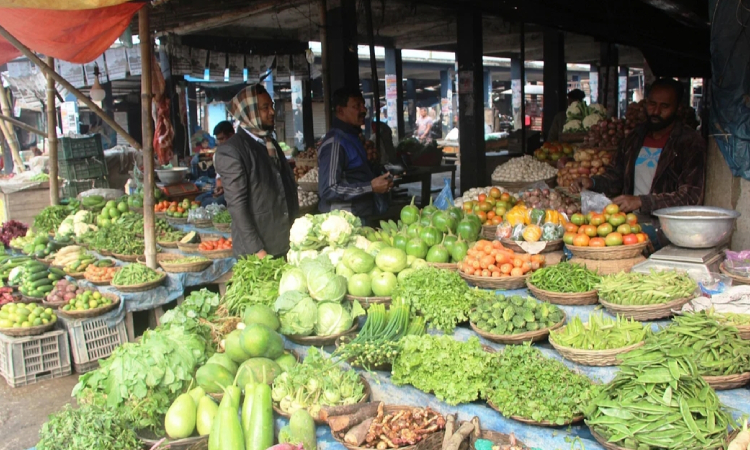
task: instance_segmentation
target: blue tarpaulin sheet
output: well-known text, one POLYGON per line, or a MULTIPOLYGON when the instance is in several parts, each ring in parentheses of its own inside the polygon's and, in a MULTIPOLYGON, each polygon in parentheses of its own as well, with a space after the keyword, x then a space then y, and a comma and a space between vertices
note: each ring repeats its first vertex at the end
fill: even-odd
POLYGON ((709 8, 711 24, 711 62, 712 68, 711 89, 710 132, 716 141, 733 174, 750 180, 750 10, 740 2, 711 0, 709 8))

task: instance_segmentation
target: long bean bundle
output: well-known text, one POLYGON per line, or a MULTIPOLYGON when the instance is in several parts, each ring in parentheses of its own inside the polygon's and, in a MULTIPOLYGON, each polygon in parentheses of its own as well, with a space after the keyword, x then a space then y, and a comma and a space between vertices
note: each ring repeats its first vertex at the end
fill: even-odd
POLYGON ((584 266, 579 264, 566 262, 562 262, 552 266, 542 268, 532 273, 529 281, 536 288, 543 290, 560 293, 579 293, 591 291, 601 280, 600 276, 594 271, 588 269, 584 266))
POLYGON ((657 271, 651 270, 649 274, 631 272, 627 273, 622 272, 602 277, 601 282, 596 285, 600 297, 608 302, 620 305, 650 305, 667 303, 676 299, 692 297, 697 287, 697 283, 686 273, 673 270, 657 271))
POLYGON ((588 322, 584 324, 578 316, 574 317, 564 328, 551 331, 549 339, 562 346, 578 349, 589 350, 603 350, 616 349, 629 346, 642 341, 651 335, 650 327, 632 319, 623 318, 618 315, 615 320, 600 314, 590 314, 588 322))

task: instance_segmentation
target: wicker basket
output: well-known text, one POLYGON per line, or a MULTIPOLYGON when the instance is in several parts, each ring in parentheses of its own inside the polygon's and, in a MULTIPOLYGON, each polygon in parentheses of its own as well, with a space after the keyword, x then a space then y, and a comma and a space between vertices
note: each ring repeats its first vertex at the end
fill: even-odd
POLYGON ((615 366, 617 363, 617 355, 623 354, 640 347, 644 345, 645 341, 639 342, 628 346, 615 349, 603 350, 585 350, 562 346, 556 343, 550 337, 549 342, 561 356, 570 361, 587 366, 596 366, 600 367, 607 366, 615 366))
POLYGON ((642 255, 644 249, 648 247, 649 241, 633 245, 626 245, 610 247, 585 247, 570 245, 565 246, 576 257, 593 260, 621 260, 635 258, 642 255))
POLYGON ((233 257, 233 249, 223 249, 221 250, 213 250, 207 251, 199 250, 200 255, 210 259, 215 260, 233 257))
POLYGON ((79 319, 95 317, 106 313, 118 307, 120 302, 120 297, 114 294, 108 293, 103 293, 102 296, 110 299, 113 302, 109 305, 93 309, 78 311, 66 311, 62 309, 58 309, 58 314, 64 317, 72 319, 79 319))
POLYGON ((318 192, 318 182, 311 182, 299 181, 298 184, 300 188, 304 191, 309 192, 318 192))
POLYGON ((199 261, 184 263, 169 263, 171 261, 183 258, 181 255, 169 254, 159 254, 157 257, 157 262, 164 271, 170 273, 189 273, 200 272, 208 268, 213 264, 211 260, 199 261))
POLYGON ((177 246, 177 247, 181 252, 186 253, 197 254, 198 250, 199 244, 195 243, 191 243, 187 244, 179 242, 178 241, 177 246))
MULTIPOLYGON (((436 435, 440 435, 440 442, 442 445, 442 438, 444 435, 444 430, 440 430, 423 436, 423 440, 414 445, 393 448, 396 450, 416 450, 421 442, 427 439, 431 436, 436 435)), ((383 409, 385 415, 402 411, 409 411, 417 408, 413 406, 405 406, 385 405, 383 409)), ((360 447, 347 443, 335 433, 331 432, 334 439, 346 448, 350 450, 373 450, 372 448, 360 447)), ((345 434, 347 430, 339 434, 345 434)))
POLYGON ((481 237, 488 240, 495 240, 497 239, 496 234, 498 225, 482 225, 481 232, 481 237))
POLYGON ((97 286, 109 286, 111 282, 111 278, 109 281, 95 281, 89 278, 87 273, 84 273, 84 279, 90 283, 97 286))
POLYGON ((166 219, 167 217, 165 212, 155 212, 155 217, 161 219, 166 219))
POLYGON ((750 284, 750 278, 738 276, 728 271, 725 267, 724 262, 722 262, 719 267, 721 273, 727 276, 733 280, 733 284, 746 285, 750 284))
MULTIPOLYGON (((535 426, 548 427, 557 427, 566 426, 577 423, 583 421, 584 417, 582 414, 573 418, 560 425, 552 422, 546 421, 536 421, 532 419, 525 418, 518 416, 509 416, 509 418, 522 423, 535 426)), ((488 405, 494 410, 502 414, 496 406, 492 402, 488 400, 488 405)))
POLYGON ((633 450, 623 447, 607 442, 609 441, 604 437, 595 432, 592 426, 589 426, 589 429, 592 435, 599 444, 603 446, 607 450, 633 450))
MULTIPOLYGON (((538 253, 542 253, 541 254, 554 252, 559 251, 563 249, 564 243, 561 238, 556 240, 548 241, 541 241, 546 243, 545 248, 538 253)), ((527 253, 517 242, 511 239, 504 238, 500 240, 504 247, 512 250, 517 253, 527 253)))
POLYGON ((35 260, 44 265, 48 267, 50 267, 50 266, 54 260, 54 258, 50 258, 46 259, 42 258, 34 258, 35 260))
POLYGON ((382 304, 385 306, 390 306, 392 299, 392 297, 363 297, 353 296, 348 294, 344 297, 351 302, 358 301, 362 307, 362 308, 367 309, 373 304, 382 304))
POLYGON ((118 290, 122 292, 131 293, 144 292, 155 288, 161 285, 165 281, 166 277, 166 273, 161 273, 159 279, 149 282, 132 285, 117 285, 113 283, 110 283, 111 286, 118 290))
MULTIPOLYGON (((159 449, 182 450, 208 450, 208 441, 209 435, 204 436, 197 436, 175 440, 165 439, 159 447, 159 449)), ((144 446, 144 449, 151 449, 161 440, 159 439, 142 436, 138 432, 137 434, 139 439, 144 446)))
POLYGON ((221 223, 213 222, 213 227, 217 229, 219 231, 225 233, 227 233, 231 232, 231 223, 221 223))
POLYGON ((673 310, 680 310, 682 306, 691 301, 693 297, 679 298, 666 303, 651 305, 619 305, 607 302, 600 297, 599 301, 611 314, 616 315, 618 314, 626 318, 630 318, 640 321, 651 321, 669 317, 673 315, 673 310))
POLYGON ((102 250, 98 252, 103 256, 108 257, 112 257, 113 255, 114 254, 110 251, 105 249, 102 249, 102 250))
POLYGON ((702 378, 715 390, 727 390, 736 389, 744 386, 750 382, 750 372, 747 372, 739 374, 722 376, 703 376, 702 378))
POLYGON ((174 225, 183 225, 188 223, 188 219, 186 218, 181 218, 167 217, 166 219, 169 224, 174 225))
POLYGON ((617 260, 593 260, 574 257, 568 262, 584 265, 587 269, 598 272, 599 275, 604 275, 615 274, 621 272, 630 272, 634 266, 646 260, 645 256, 639 255, 638 257, 629 259, 617 260))
POLYGON ((529 274, 519 277, 480 277, 469 275, 459 271, 459 275, 470 284, 474 286, 486 289, 498 289, 507 290, 520 289, 526 287, 526 281, 529 276, 529 274))
POLYGON ((139 257, 143 257, 143 255, 132 255, 116 254, 111 255, 115 258, 120 260, 124 262, 135 262, 137 261, 139 257))
POLYGON ((157 240, 157 244, 164 248, 178 248, 178 242, 180 241, 161 241, 157 240))
POLYGON ((217 241, 223 238, 223 236, 218 234, 210 233, 200 233, 199 235, 201 242, 206 242, 217 241))
POLYGON ((576 132, 572 133, 560 133, 559 138, 560 142, 567 143, 576 143, 583 142, 586 137, 588 136, 588 132, 576 132))
POLYGON ((314 346, 318 347, 323 346, 334 345, 336 340, 341 337, 356 333, 359 328, 359 323, 356 319, 351 328, 342 333, 329 336, 311 336, 289 335, 283 335, 289 340, 297 344, 307 346, 314 346))
POLYGON ((428 266, 446 270, 454 271, 458 271, 458 267, 457 263, 433 263, 427 262, 428 266))
POLYGON ((747 340, 750 340, 750 325, 742 325, 738 326, 734 326, 738 329, 740 338, 747 340))
POLYGON ((561 293, 539 289, 532 284, 528 278, 526 284, 533 297, 554 304, 570 306, 574 306, 593 305, 598 303, 598 294, 596 290, 579 293, 561 293))
MULTIPOLYGON (((362 399, 358 403, 360 404, 368 402, 368 401, 372 395, 372 391, 368 382, 362 375, 359 375, 360 380, 364 387, 364 395, 362 399)), ((290 417, 290 414, 284 412, 278 407, 276 402, 273 402, 273 408, 274 412, 283 417, 288 418, 290 417)), ((324 425, 327 423, 318 417, 314 417, 314 422, 319 425, 324 425)))
POLYGON ((44 333, 54 327, 57 321, 56 320, 46 324, 41 325, 23 328, 0 328, 0 334, 12 337, 22 337, 39 335, 44 333))
POLYGON ((204 229, 213 227, 213 223, 211 219, 198 219, 200 220, 195 220, 190 223, 197 228, 202 228, 204 229))
POLYGON ((34 303, 40 303, 44 301, 46 297, 33 297, 23 294, 21 294, 20 299, 16 302, 19 303, 31 304, 34 303))
POLYGON ((541 181, 546 183, 550 188, 554 188, 557 183, 557 176, 554 176, 547 179, 539 180, 528 182, 513 182, 503 181, 493 178, 491 180, 493 186, 501 187, 505 189, 510 192, 518 192, 526 189, 541 181))
POLYGON ((473 330, 482 337, 492 342, 504 344, 520 344, 526 342, 535 342, 547 338, 551 330, 558 329, 564 325, 566 318, 563 311, 563 317, 560 322, 551 327, 540 329, 535 331, 531 331, 523 333, 507 335, 497 335, 486 332, 480 329, 471 321, 470 325, 473 330))

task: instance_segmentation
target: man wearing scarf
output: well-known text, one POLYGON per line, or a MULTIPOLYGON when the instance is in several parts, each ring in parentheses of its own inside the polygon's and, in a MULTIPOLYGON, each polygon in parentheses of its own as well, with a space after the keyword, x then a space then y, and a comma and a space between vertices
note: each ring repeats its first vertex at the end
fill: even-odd
POLYGON ((240 123, 237 133, 218 148, 215 157, 216 172, 221 176, 228 209, 232 218, 232 237, 235 257, 253 254, 263 257, 267 254, 277 257, 283 256, 289 251, 289 231, 299 209, 296 185, 292 171, 280 147, 274 138, 274 117, 273 100, 262 85, 255 85, 246 88, 234 97, 229 108, 230 112, 240 123))

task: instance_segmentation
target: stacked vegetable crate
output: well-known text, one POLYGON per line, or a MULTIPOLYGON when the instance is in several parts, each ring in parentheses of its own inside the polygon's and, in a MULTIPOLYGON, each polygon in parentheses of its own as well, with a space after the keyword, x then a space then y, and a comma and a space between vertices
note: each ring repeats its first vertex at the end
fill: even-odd
POLYGON ((98 368, 99 360, 110 356, 117 347, 128 341, 124 317, 112 327, 106 319, 99 317, 84 319, 69 320, 62 317, 58 319, 60 324, 69 334, 74 368, 77 373, 82 374, 98 368))
POLYGON ((63 377, 71 374, 71 363, 67 332, 63 330, 54 330, 41 335, 17 338, 10 337, 0 334, 0 373, 11 387, 19 387, 38 382, 43 380, 63 377))
POLYGON ((61 138, 61 150, 59 154, 59 176, 66 180, 62 189, 64 197, 75 197, 80 193, 93 188, 108 188, 109 184, 107 179, 108 171, 99 133, 89 137, 81 138, 61 138))

